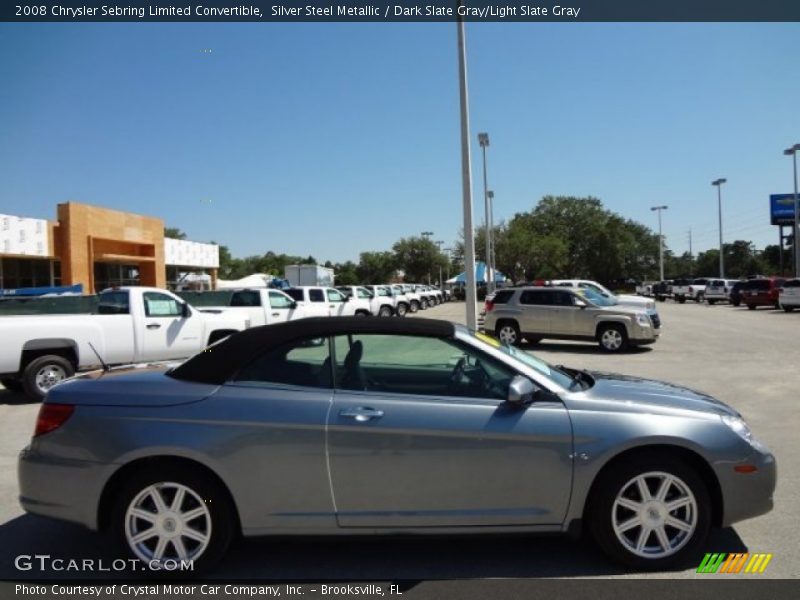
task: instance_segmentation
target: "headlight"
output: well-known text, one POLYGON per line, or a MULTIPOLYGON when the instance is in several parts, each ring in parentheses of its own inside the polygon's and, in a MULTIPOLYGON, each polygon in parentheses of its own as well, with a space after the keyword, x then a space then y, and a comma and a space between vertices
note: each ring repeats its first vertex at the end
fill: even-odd
POLYGON ((650 319, 648 315, 644 313, 636 313, 636 320, 637 324, 643 327, 650 327, 651 323, 650 319))
POLYGON ((754 437, 750 428, 744 420, 740 417, 724 415, 721 418, 723 422, 733 431, 749 444, 758 449, 767 450, 760 441, 754 437))

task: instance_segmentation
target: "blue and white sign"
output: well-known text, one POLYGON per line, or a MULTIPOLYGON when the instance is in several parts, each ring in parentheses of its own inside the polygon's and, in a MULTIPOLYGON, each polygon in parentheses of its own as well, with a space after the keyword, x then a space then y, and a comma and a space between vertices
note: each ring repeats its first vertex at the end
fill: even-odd
POLYGON ((794 212, 793 208, 794 200, 794 194, 772 194, 770 197, 770 216, 772 225, 794 225, 794 212))

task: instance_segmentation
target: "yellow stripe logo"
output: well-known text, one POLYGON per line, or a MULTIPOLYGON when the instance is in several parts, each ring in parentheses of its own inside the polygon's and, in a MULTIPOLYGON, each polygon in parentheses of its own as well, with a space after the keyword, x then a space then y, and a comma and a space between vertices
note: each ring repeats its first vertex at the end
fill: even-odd
POLYGON ((733 553, 729 554, 725 553, 707 553, 697 569, 696 573, 707 574, 719 573, 722 574, 734 574, 745 573, 758 574, 763 573, 774 555, 767 553, 733 553))

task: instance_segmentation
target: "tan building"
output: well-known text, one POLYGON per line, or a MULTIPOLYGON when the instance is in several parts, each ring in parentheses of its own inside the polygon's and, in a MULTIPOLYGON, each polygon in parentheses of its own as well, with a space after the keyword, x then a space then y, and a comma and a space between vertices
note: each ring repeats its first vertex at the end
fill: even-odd
POLYGON ((219 249, 217 245, 164 238, 164 222, 160 219, 68 201, 57 206, 57 222, 0 214, 0 290, 13 290, 22 288, 82 285, 84 293, 92 293, 114 285, 142 285, 173 289, 183 286, 188 278, 200 274, 215 287, 219 262, 219 249))

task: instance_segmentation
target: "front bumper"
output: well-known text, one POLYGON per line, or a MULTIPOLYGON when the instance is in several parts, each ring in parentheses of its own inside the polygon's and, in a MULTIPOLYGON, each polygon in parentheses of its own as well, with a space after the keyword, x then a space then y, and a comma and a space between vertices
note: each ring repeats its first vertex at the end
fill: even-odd
POLYGON ((776 486, 777 472, 775 457, 767 450, 754 449, 751 455, 743 461, 736 463, 728 461, 717 463, 714 467, 721 488, 723 504, 722 526, 726 527, 737 522, 764 514, 772 510, 773 506, 773 494, 776 486), (749 473, 735 472, 734 467, 740 464, 746 464, 756 466, 756 471, 749 473))
POLYGON ((18 460, 18 480, 20 493, 19 500, 25 512, 81 524, 93 530, 98 528, 98 510, 99 500, 105 479, 107 466, 87 461, 41 455, 29 446, 21 451, 18 460))

